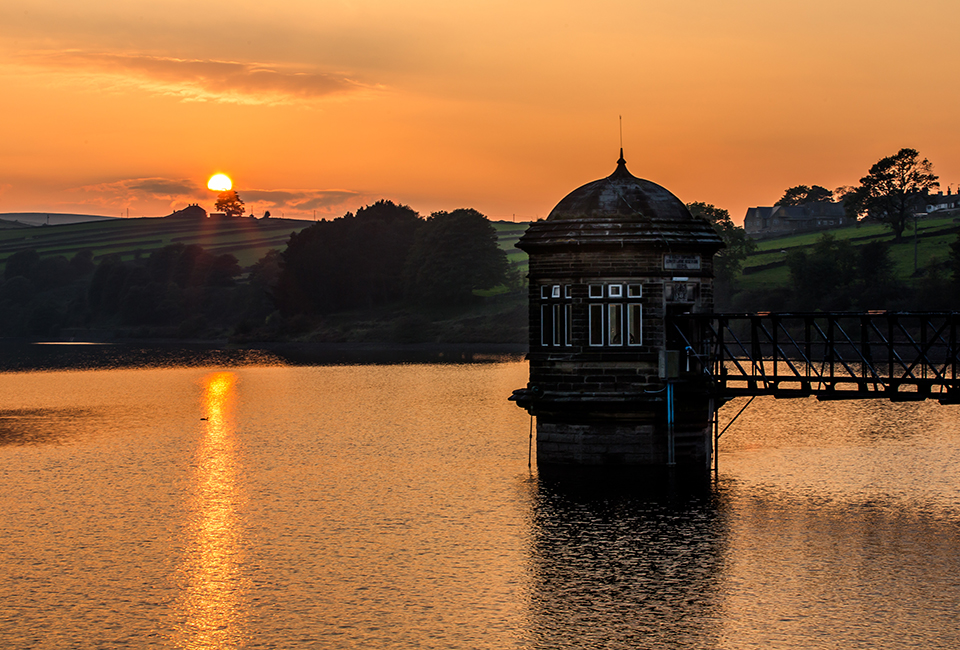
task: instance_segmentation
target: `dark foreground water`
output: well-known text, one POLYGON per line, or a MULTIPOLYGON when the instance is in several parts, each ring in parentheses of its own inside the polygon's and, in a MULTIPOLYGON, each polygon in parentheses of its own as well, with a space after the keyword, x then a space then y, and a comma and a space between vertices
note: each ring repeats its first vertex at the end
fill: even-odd
POLYGON ((719 482, 700 486, 663 482, 662 490, 541 476, 527 468, 529 418, 505 397, 527 382, 525 363, 286 367, 265 357, 234 366, 0 373, 0 648, 960 648, 960 420, 956 406, 756 400, 721 441, 719 482))

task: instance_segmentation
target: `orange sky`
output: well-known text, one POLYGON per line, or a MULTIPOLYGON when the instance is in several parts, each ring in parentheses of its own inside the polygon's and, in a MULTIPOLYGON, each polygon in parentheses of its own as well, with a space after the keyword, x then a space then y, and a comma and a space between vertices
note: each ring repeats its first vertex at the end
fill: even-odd
POLYGON ((569 190, 614 171, 619 144, 617 115, 623 115, 624 148, 630 171, 667 187, 686 202, 705 201, 729 209, 738 222, 748 206, 773 204, 788 185, 817 184, 831 188, 856 182, 878 158, 912 146, 931 160, 944 188, 960 183, 960 45, 960 4, 953 0, 784 0, 622 0, 505 2, 288 0, 277 7, 250 1, 5 0, 0 6, 0 212, 39 211, 159 216, 193 201, 212 209, 214 195, 204 187, 212 172, 227 172, 252 211, 302 217, 335 216, 383 197, 406 203, 421 213, 471 206, 493 218, 542 218, 569 190))

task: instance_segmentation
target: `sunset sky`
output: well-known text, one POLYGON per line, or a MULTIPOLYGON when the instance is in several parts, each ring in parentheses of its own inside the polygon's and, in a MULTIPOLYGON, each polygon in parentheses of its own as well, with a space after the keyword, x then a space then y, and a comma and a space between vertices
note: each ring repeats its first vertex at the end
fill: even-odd
POLYGON ((5 0, 0 6, 0 142, 0 212, 36 211, 158 217, 194 201, 211 210, 216 195, 205 187, 213 172, 226 172, 252 212, 308 218, 337 216, 383 197, 406 203, 421 213, 472 206, 494 219, 542 218, 569 190, 613 172, 619 149, 618 115, 623 115, 623 144, 630 171, 667 187, 684 201, 706 201, 728 209, 739 223, 747 206, 772 204, 791 184, 854 185, 879 158, 910 146, 931 160, 945 190, 960 182, 960 4, 954 0, 723 0, 622 0, 505 2, 290 0, 274 7, 258 1, 5 0))

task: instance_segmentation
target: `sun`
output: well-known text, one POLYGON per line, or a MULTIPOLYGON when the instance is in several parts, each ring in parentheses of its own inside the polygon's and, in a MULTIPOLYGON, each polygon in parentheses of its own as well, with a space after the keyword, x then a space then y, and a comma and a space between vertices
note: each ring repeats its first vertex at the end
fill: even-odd
POLYGON ((227 191, 232 189, 232 181, 228 176, 222 173, 217 173, 210 178, 207 185, 208 189, 219 192, 227 191))

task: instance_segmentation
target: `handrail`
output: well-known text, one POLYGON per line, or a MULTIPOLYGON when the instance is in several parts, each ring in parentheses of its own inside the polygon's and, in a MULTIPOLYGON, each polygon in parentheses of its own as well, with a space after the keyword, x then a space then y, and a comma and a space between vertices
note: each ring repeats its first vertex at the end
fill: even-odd
POLYGON ((821 399, 889 398, 895 400, 917 400, 936 396, 943 403, 960 403, 960 347, 957 330, 960 325, 960 312, 761 312, 753 313, 690 313, 669 317, 666 329, 671 338, 681 343, 692 363, 690 378, 702 377, 717 397, 769 394, 784 397, 815 395, 821 399))

